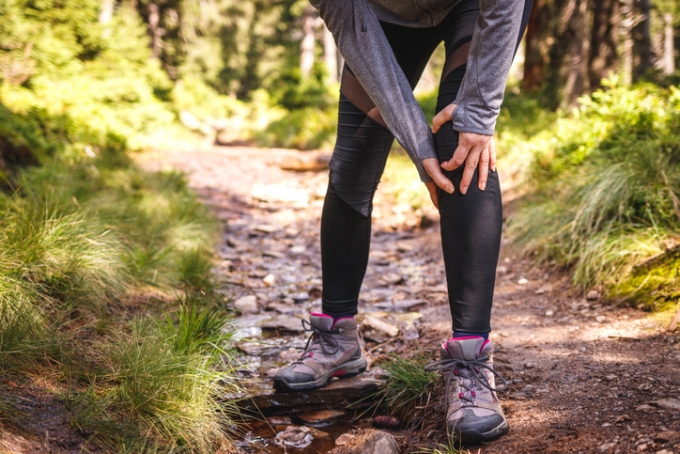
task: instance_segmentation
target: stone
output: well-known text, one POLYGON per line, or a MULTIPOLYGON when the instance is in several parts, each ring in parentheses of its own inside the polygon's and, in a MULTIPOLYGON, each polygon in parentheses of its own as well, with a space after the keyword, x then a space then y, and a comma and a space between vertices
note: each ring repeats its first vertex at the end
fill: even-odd
POLYGON ((586 298, 587 300, 592 301, 598 300, 600 297, 600 295, 598 291, 596 290, 592 290, 587 293, 586 298))
POLYGON ((297 312, 300 310, 296 307, 288 304, 278 303, 270 303, 264 308, 268 311, 275 311, 282 314, 288 314, 297 312))
POLYGON ((281 185, 272 184, 270 185, 255 185, 252 190, 250 195, 254 198, 264 202, 277 203, 291 203, 296 205, 305 206, 309 203, 309 196, 306 191, 281 185))
POLYGON ((266 285, 271 286, 273 286, 274 285, 276 281, 276 277, 272 274, 267 274, 263 279, 263 281, 266 285))
POLYGON ((320 410, 314 412, 301 414, 296 417, 298 419, 305 425, 315 427, 322 427, 330 425, 345 416, 345 412, 338 410, 320 410))
POLYGON ((355 436, 351 434, 347 433, 340 435, 335 441, 336 446, 341 446, 346 445, 352 442, 355 438, 355 436))
POLYGON ((261 224, 253 227, 252 231, 259 232, 269 234, 273 233, 279 230, 280 228, 276 226, 268 224, 261 224))
POLYGON ((306 246, 300 245, 295 245, 297 246, 293 246, 289 249, 290 253, 295 254, 302 254, 306 252, 307 250, 306 246))
POLYGON ((545 312, 545 315, 549 317, 553 315, 554 315, 554 311, 550 310, 549 310, 545 312))
POLYGON ((520 285, 525 285, 529 283, 528 279, 527 279, 523 277, 516 282, 520 285))
POLYGON ((660 443, 664 443, 680 441, 680 433, 675 431, 663 431, 665 432, 660 432, 654 435, 653 438, 654 441, 660 443))
POLYGON ((637 407, 636 406, 636 411, 648 411, 653 409, 653 407, 647 404, 643 404, 637 407))
POLYGON ((496 274, 502 275, 506 274, 509 272, 509 268, 507 266, 501 265, 502 266, 498 266, 496 272, 498 273, 496 274))
POLYGON ((309 300, 309 294, 306 292, 301 292, 296 294, 290 295, 290 299, 291 298, 297 303, 305 302, 305 301, 309 300))
POLYGON ((380 281, 384 284, 391 285, 395 285, 403 282, 404 279, 403 276, 397 273, 386 273, 380 275, 380 281))
POLYGON ((658 400, 657 400, 653 402, 652 403, 660 407, 672 410, 680 411, 680 399, 666 398, 658 400))
POLYGON ((262 329, 268 330, 272 330, 296 333, 301 333, 305 331, 304 327, 302 325, 302 320, 297 317, 285 314, 282 314, 264 322, 261 326, 262 329))
POLYGON ((408 311, 412 310, 417 307, 421 306, 427 303, 427 301, 419 299, 406 299, 402 300, 383 302, 377 303, 372 306, 378 309, 384 310, 390 312, 397 312, 408 311))
POLYGON ((549 293, 553 292, 553 288, 552 284, 548 283, 546 283, 538 289, 537 289, 535 293, 538 295, 544 294, 545 293, 549 293))
POLYGON ((279 167, 283 170, 300 171, 313 171, 326 169, 329 165, 331 157, 331 153, 325 152, 299 152, 281 157, 277 162, 279 167))
POLYGON ((313 438, 308 427, 302 426, 287 426, 284 431, 277 433, 274 440, 277 445, 290 447, 300 449, 305 448, 311 444, 313 440, 313 438))
POLYGON ((612 449, 616 446, 616 443, 614 442, 610 443, 605 443, 599 446, 599 450, 602 452, 606 452, 612 449))
MULTIPOLYGON (((261 412, 264 416, 281 415, 286 416, 326 409, 346 409, 349 405, 377 392, 382 385, 382 381, 356 377, 332 381, 328 385, 321 389, 297 392, 278 392, 272 389, 269 382, 251 389, 246 382, 245 393, 231 394, 223 397, 237 400, 240 409, 261 412)), ((370 401, 366 401, 366 405, 370 405, 370 401)))
MULTIPOLYGON (((362 322, 362 327, 367 327, 381 334, 385 335, 390 338, 396 337, 399 333, 399 329, 395 326, 388 323, 375 316, 368 315, 363 317, 362 322)), ((366 335, 368 333, 363 333, 366 335)))
POLYGON ((598 323, 602 323, 606 321, 606 317, 601 315, 597 316, 595 317, 597 318, 595 318, 598 323))
POLYGON ((234 302, 234 306, 240 313, 245 314, 256 314, 260 312, 257 302, 257 298, 254 294, 241 297, 234 302))
POLYGON ((376 431, 367 437, 364 446, 357 452, 361 454, 399 454, 399 449, 396 440, 392 434, 380 431, 376 431))

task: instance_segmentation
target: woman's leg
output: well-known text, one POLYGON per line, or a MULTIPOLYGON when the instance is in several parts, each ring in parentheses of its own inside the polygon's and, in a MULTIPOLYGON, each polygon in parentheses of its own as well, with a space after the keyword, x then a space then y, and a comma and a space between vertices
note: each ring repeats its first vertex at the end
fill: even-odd
MULTIPOLYGON (((360 289, 366 271, 370 244, 372 200, 382 174, 393 139, 377 109, 347 65, 344 69, 340 96, 337 140, 330 166, 330 179, 321 219, 321 247, 323 286, 322 309, 324 313, 336 317, 356 314, 360 289)), ((429 58, 441 39, 434 29, 415 29, 382 23, 383 29, 401 67, 413 88, 417 82, 429 58)))
MULTIPOLYGON (((465 196, 459 190, 463 167, 453 171, 444 173, 454 182, 456 190, 452 195, 439 190, 442 244, 454 332, 487 335, 490 331, 490 317, 495 281, 495 274, 500 248, 502 221, 502 205, 498 174, 490 171, 485 191, 477 189, 477 172, 465 196)), ((478 2, 468 0, 461 3, 445 26, 447 59, 443 70, 437 106, 437 113, 454 101, 466 70, 467 56, 478 11, 478 2)), ((434 137, 440 162, 450 160, 458 143, 458 133, 452 129, 452 124, 448 121, 434 137)))

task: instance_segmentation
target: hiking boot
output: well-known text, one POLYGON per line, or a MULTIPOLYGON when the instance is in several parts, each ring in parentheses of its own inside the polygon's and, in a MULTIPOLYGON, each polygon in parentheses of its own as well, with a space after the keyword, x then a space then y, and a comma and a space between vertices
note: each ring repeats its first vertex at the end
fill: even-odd
POLYGON ((279 391, 298 391, 309 390, 323 387, 334 377, 345 378, 355 376, 366 370, 367 363, 362 353, 358 338, 358 329, 356 320, 352 317, 344 317, 336 320, 327 314, 311 313, 309 322, 303 319, 303 326, 311 333, 304 352, 297 361, 279 371, 274 378, 274 388, 279 391))
POLYGON ((428 365, 425 369, 430 371, 441 370, 446 377, 447 431, 450 436, 455 435, 461 443, 468 445, 495 440, 508 432, 509 428, 495 391, 505 389, 506 382, 493 368, 493 343, 481 337, 471 336, 450 339, 442 345, 441 360, 428 365), (498 389, 495 385, 496 377, 503 383, 498 389))

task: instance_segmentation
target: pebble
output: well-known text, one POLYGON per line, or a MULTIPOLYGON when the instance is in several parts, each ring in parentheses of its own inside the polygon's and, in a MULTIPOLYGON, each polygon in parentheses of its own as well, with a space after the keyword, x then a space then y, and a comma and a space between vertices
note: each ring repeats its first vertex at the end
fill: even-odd
POLYGON ((554 313, 554 311, 550 310, 549 310, 545 312, 545 315, 548 316, 552 316, 554 313))
POLYGON ((601 315, 599 317, 598 315, 595 319, 598 323, 602 323, 606 321, 606 317, 601 315))
POLYGON ((497 267, 497 274, 503 275, 508 273, 509 269, 507 266, 502 265, 497 267))
POLYGON ((347 433, 341 435, 335 440, 335 444, 338 446, 342 446, 350 443, 355 437, 354 435, 347 433))
POLYGON ((257 302, 257 298, 254 294, 241 297, 234 302, 234 306, 240 313, 245 314, 255 314, 259 313, 259 308, 257 302))
POLYGON ((528 279, 527 279, 523 277, 516 282, 520 285, 525 285, 529 283, 528 279))
POLYGON ((602 452, 604 452, 608 451, 616 446, 616 443, 605 443, 599 446, 599 450, 602 452))
POLYGON ((312 442, 313 438, 308 427, 302 426, 289 426, 283 431, 278 433, 275 437, 275 442, 281 446, 287 446, 299 449, 307 448, 312 442))
POLYGON ((538 295, 544 294, 545 293, 549 293, 553 292, 553 288, 552 284, 548 283, 546 283, 538 289, 537 289, 535 293, 538 295))
POLYGON ((285 314, 281 314, 269 320, 262 324, 262 329, 276 330, 287 331, 289 332, 300 333, 304 331, 304 327, 302 325, 301 319, 293 316, 285 314))
POLYGON ((680 411, 680 399, 667 398, 654 401, 653 403, 660 407, 672 410, 676 410, 680 411))
POLYGON ((345 416, 345 412, 338 410, 321 410, 316 412, 307 413, 297 416, 298 419, 302 421, 306 425, 318 427, 321 427, 329 425, 333 423, 339 419, 345 416))
POLYGON ((263 281, 266 285, 271 286, 273 286, 274 285, 276 281, 276 277, 272 274, 267 274, 263 279, 263 281))
POLYGON ((306 252, 307 250, 308 249, 304 246, 303 246, 297 245, 299 246, 293 246, 288 250, 293 254, 302 254, 306 252))
POLYGON ((637 407, 636 406, 636 411, 645 411, 652 410, 653 408, 653 407, 647 404, 643 404, 637 407))
POLYGON ((364 317, 362 321, 362 325, 372 328, 374 330, 386 335, 390 337, 396 337, 399 333, 399 329, 395 326, 388 323, 374 316, 369 315, 364 317))
POLYGON ((598 291, 596 290, 592 290, 588 292, 586 296, 586 299, 591 301, 598 300, 600 297, 600 295, 598 291))
POLYGON ((273 185, 255 185, 251 192, 251 196, 254 198, 264 202, 279 203, 291 203, 299 205, 307 205, 309 202, 309 196, 306 191, 281 185, 271 184, 273 185))

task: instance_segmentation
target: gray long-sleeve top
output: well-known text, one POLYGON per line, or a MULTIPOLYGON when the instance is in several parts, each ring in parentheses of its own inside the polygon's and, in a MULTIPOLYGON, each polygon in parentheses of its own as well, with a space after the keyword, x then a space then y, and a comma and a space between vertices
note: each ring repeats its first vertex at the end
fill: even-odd
MULTIPOLYGON (((417 168, 422 181, 431 181, 420 162, 424 159, 437 157, 429 124, 415 98, 408 82, 397 62, 378 21, 383 21, 413 27, 429 27, 439 24, 459 0, 310 0, 333 35, 339 50, 378 109, 391 132, 407 152, 417 168)), ((492 135, 502 102, 507 78, 517 43, 525 0, 480 0, 480 12, 471 43, 466 72, 455 102, 457 106, 452 116, 453 127, 456 131, 492 135)))

